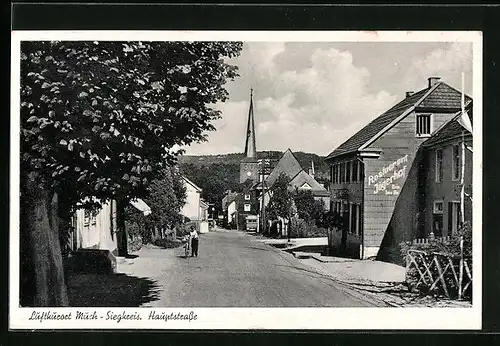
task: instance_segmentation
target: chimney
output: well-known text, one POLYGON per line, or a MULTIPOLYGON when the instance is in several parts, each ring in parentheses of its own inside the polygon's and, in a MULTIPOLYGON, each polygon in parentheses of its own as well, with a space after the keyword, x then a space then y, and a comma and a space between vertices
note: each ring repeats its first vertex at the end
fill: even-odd
POLYGON ((428 80, 428 86, 429 88, 435 85, 441 78, 439 77, 429 77, 428 80))
POLYGON ((406 94, 406 98, 407 98, 413 95, 414 93, 414 91, 407 91, 406 94))

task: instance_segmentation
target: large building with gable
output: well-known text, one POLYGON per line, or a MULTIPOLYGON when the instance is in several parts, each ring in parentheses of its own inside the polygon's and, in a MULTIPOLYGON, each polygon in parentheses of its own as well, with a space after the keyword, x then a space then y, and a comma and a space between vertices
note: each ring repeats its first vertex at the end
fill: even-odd
MULTIPOLYGON (((331 208, 343 215, 345 235, 337 237, 342 241, 339 245, 353 257, 362 258, 376 258, 393 262, 400 261, 398 244, 402 241, 414 239, 419 230, 420 201, 419 194, 424 193, 419 184, 421 158, 419 154, 422 144, 453 118, 461 108, 461 92, 443 82, 437 77, 430 77, 427 87, 417 92, 408 92, 402 100, 369 123, 330 153, 326 159, 330 167, 331 208)), ((466 104, 470 103, 471 97, 465 96, 466 104)))

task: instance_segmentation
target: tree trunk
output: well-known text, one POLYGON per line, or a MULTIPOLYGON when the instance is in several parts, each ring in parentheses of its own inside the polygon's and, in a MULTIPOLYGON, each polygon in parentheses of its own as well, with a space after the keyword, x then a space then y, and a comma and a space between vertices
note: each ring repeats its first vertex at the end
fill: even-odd
POLYGON ((57 194, 43 189, 37 186, 38 174, 31 172, 25 181, 25 194, 27 210, 23 210, 26 219, 20 232, 25 235, 21 238, 28 243, 23 245, 29 254, 29 259, 33 273, 22 273, 32 275, 32 279, 26 281, 35 286, 30 290, 33 292, 32 305, 40 307, 68 306, 68 297, 65 282, 59 235, 58 198, 57 194))
POLYGON ((118 256, 126 256, 128 253, 128 242, 127 231, 125 225, 125 210, 126 202, 120 199, 117 203, 117 236, 118 256))

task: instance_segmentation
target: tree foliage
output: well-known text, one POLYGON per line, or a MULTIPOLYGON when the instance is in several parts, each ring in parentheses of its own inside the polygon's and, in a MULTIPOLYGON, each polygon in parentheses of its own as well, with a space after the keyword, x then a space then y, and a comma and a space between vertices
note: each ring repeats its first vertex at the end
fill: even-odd
POLYGON ((269 203, 266 208, 266 213, 271 219, 275 219, 279 217, 284 218, 290 218, 293 214, 293 198, 292 193, 288 190, 290 180, 286 174, 282 173, 280 175, 270 189, 270 198, 269 203))
POLYGON ((239 55, 242 45, 235 42, 23 42, 21 48, 21 127, 23 171, 36 171, 39 176, 39 183, 64 194, 73 202, 92 196, 102 199, 144 196, 148 185, 159 171, 176 160, 175 146, 205 140, 205 132, 214 129, 210 122, 220 117, 220 112, 210 106, 228 98, 223 84, 237 76, 237 68, 226 63, 224 59, 239 55))
MULTIPOLYGON (((222 115, 212 105, 226 100, 228 96, 223 84, 237 76, 237 67, 227 64, 226 59, 239 55, 243 44, 236 42, 151 42, 23 41, 21 45, 20 131, 21 135, 21 200, 30 203, 22 212, 27 220, 21 230, 23 254, 22 275, 32 276, 31 304, 46 306, 56 304, 67 305, 67 298, 63 294, 65 287, 59 248, 50 239, 56 239, 60 227, 58 222, 43 222, 52 209, 51 200, 66 208, 58 217, 67 218, 80 201, 96 202, 88 206, 98 207, 101 200, 117 199, 119 207, 118 229, 124 230, 122 213, 127 200, 147 195, 150 184, 164 168, 174 165, 179 151, 175 147, 205 140, 207 131, 215 130, 211 122, 222 115), (31 213, 34 204, 40 207, 37 215, 31 213), (56 297, 51 297, 49 292, 59 292, 56 297)), ((119 242, 123 245, 124 235, 119 242)))
POLYGON ((310 222, 315 222, 321 219, 323 212, 324 214, 325 206, 322 200, 315 200, 311 192, 307 190, 300 190, 296 189, 293 196, 294 203, 297 209, 298 217, 309 223, 310 222))
POLYGON ((145 218, 147 227, 155 228, 171 228, 177 223, 181 221, 180 212, 185 203, 186 197, 186 189, 182 182, 181 176, 173 169, 166 167, 160 173, 160 177, 153 180, 148 189, 148 193, 144 200, 151 208, 152 213, 145 218))
POLYGON ((126 219, 131 226, 130 230, 138 235, 141 235, 144 241, 152 240, 151 233, 162 234, 167 230, 171 230, 183 220, 180 212, 186 201, 186 188, 182 181, 182 177, 175 168, 165 167, 160 173, 159 177, 153 180, 148 187, 148 192, 144 200, 151 209, 152 213, 146 216, 131 206, 126 206, 126 219))
POLYGON ((316 220, 316 226, 327 229, 338 228, 342 228, 343 226, 343 220, 342 215, 332 210, 328 210, 320 215, 320 218, 316 220))

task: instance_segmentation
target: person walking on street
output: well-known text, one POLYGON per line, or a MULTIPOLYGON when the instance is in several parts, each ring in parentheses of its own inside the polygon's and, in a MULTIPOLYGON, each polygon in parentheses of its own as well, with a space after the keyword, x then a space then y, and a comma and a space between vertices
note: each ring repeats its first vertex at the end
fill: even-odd
POLYGON ((191 230, 189 236, 190 236, 192 252, 191 257, 198 256, 198 244, 199 240, 198 238, 198 234, 194 226, 191 226, 191 230))

